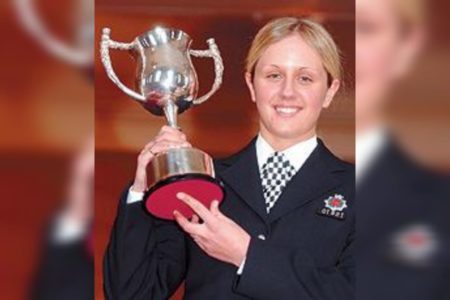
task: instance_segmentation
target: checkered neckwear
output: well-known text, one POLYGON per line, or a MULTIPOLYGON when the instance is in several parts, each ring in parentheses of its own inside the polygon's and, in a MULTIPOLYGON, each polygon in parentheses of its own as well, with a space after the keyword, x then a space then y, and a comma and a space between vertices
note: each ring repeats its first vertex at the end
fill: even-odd
POLYGON ((267 160, 262 167, 261 173, 261 177, 263 193, 265 199, 266 209, 268 214, 273 207, 284 189, 289 181, 294 175, 296 172, 295 168, 290 164, 289 160, 285 157, 283 153, 278 152, 274 152, 267 160))

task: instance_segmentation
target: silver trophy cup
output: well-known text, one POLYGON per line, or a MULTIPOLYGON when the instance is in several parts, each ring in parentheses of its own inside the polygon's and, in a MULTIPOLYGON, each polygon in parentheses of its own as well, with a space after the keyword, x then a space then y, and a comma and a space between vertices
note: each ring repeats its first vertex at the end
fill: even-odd
MULTIPOLYGON (((190 50, 192 39, 184 32, 178 29, 166 28, 158 26, 142 34, 129 43, 116 42, 110 39, 110 28, 104 28, 102 33, 101 50, 101 59, 109 78, 124 92, 133 99, 138 101, 147 110, 154 115, 165 116, 170 126, 177 128, 177 115, 191 107, 202 103, 209 99, 220 87, 224 70, 221 56, 214 39, 207 39, 209 50, 190 50), (109 53, 109 48, 129 51, 137 62, 137 69, 135 79, 136 91, 126 87, 119 79, 113 69, 109 53), (197 75, 191 60, 191 55, 197 57, 208 57, 214 59, 215 73, 215 79, 211 90, 201 97, 197 98, 198 90, 198 82, 197 75)), ((185 192, 192 195, 208 207, 212 200, 222 201, 224 194, 224 190, 220 181, 215 178, 213 159, 206 153, 196 148, 172 148, 155 156, 148 166, 150 180, 144 203, 147 210, 155 216, 166 219, 173 219, 173 211, 177 210, 187 217, 191 217, 193 213, 191 209, 175 197, 178 192, 185 192)))

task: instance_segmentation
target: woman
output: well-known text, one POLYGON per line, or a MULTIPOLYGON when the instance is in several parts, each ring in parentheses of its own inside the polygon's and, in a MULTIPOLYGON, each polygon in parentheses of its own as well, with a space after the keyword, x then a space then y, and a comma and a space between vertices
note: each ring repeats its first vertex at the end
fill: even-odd
POLYGON ((353 246, 354 218, 352 201, 354 196, 354 169, 331 154, 320 139, 316 138, 316 126, 321 110, 329 106, 339 88, 341 78, 339 54, 335 43, 322 26, 309 20, 294 18, 280 18, 270 22, 259 31, 253 42, 247 58, 245 79, 260 116, 260 133, 243 150, 227 159, 215 162, 217 177, 224 182, 227 196, 219 208, 215 200, 208 209, 188 195, 180 193, 179 198, 194 209, 196 215, 190 221, 178 212, 174 212, 176 223, 152 218, 145 214, 139 203, 147 187, 146 167, 154 155, 171 147, 189 147, 185 134, 168 127, 163 127, 158 135, 147 144, 139 156, 135 180, 123 196, 105 260, 105 290, 108 298, 132 299, 167 299, 185 278, 185 299, 350 299, 353 294, 353 246))

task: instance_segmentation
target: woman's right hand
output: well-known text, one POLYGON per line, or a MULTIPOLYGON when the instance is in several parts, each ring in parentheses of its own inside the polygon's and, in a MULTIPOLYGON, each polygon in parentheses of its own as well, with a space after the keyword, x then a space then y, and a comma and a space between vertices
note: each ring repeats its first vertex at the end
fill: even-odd
POLYGON ((157 154, 172 148, 191 147, 191 144, 187 140, 186 135, 179 130, 169 126, 165 125, 161 129, 156 137, 147 144, 140 153, 137 160, 137 166, 134 183, 133 182, 132 190, 136 192, 145 192, 148 186, 147 179, 147 174, 146 170, 149 163, 154 157, 157 154))

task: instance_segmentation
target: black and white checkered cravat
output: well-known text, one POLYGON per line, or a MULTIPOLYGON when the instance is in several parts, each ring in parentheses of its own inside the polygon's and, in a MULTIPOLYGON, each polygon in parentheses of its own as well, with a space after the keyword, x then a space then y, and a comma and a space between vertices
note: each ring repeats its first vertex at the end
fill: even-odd
POLYGON ((295 168, 291 165, 289 161, 282 153, 278 152, 274 152, 267 160, 262 167, 261 176, 262 185, 263 193, 265 200, 267 213, 269 213, 289 181, 295 174, 296 172, 295 168))

